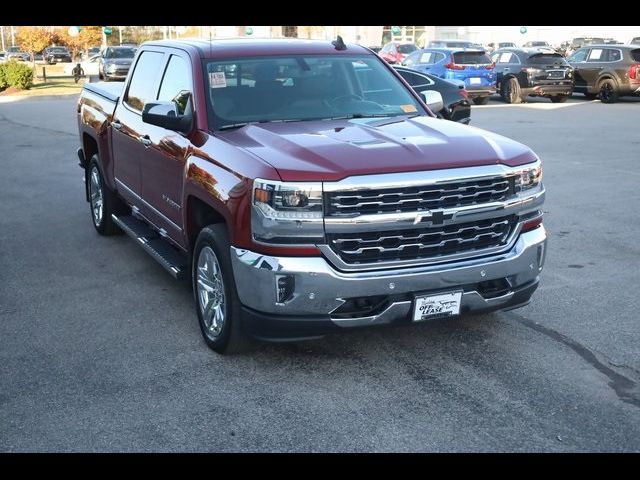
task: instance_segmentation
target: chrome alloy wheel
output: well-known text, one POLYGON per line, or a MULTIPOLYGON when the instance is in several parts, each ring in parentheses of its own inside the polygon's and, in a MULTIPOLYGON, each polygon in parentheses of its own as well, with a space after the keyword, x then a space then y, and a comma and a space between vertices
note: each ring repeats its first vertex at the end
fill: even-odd
POLYGON ((204 324, 207 336, 214 338, 218 337, 222 331, 226 318, 226 301, 222 273, 218 258, 211 247, 205 246, 200 252, 198 258, 196 274, 196 284, 199 310, 204 324))
POLYGON ((97 226, 101 225, 103 214, 103 201, 104 203, 102 187, 98 168, 94 165, 90 173, 90 198, 94 224, 97 226))

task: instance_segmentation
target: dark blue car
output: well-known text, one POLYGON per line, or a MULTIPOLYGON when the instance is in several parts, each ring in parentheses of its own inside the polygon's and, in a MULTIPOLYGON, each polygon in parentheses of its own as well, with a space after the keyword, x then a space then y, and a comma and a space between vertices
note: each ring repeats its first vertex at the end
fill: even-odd
POLYGON ((492 94, 496 93, 496 75, 492 61, 485 50, 477 48, 428 48, 415 51, 405 58, 401 64, 417 71, 428 73, 444 79, 463 81, 470 98, 477 104, 486 104, 492 94))

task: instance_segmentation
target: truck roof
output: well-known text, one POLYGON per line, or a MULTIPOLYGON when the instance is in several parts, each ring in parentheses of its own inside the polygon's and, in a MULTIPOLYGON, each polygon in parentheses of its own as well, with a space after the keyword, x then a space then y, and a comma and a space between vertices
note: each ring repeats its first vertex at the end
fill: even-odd
POLYGON ((332 45, 331 40, 310 40, 285 38, 279 39, 229 38, 231 39, 186 39, 153 41, 145 42, 142 46, 152 45, 181 48, 190 47, 196 50, 202 58, 221 58, 269 55, 309 54, 364 53, 370 52, 366 48, 356 44, 346 43, 347 49, 339 51, 332 45))

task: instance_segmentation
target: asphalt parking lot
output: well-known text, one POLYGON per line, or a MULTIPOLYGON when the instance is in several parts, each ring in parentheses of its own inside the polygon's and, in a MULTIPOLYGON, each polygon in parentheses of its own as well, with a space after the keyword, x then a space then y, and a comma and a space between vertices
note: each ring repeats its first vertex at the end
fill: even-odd
POLYGON ((201 338, 190 291, 173 279, 127 237, 98 237, 92 226, 75 153, 78 143, 74 112, 75 99, 39 99, 0 104, 0 451, 640 451, 640 300, 639 149, 640 102, 631 100, 609 105, 576 97, 563 105, 541 100, 522 105, 505 105, 496 100, 472 109, 472 125, 504 134, 531 146, 543 160, 547 196, 545 224, 549 233, 548 258, 541 285, 530 306, 511 312, 440 321, 408 328, 369 330, 298 344, 262 344, 250 355, 221 357, 208 350, 201 338))

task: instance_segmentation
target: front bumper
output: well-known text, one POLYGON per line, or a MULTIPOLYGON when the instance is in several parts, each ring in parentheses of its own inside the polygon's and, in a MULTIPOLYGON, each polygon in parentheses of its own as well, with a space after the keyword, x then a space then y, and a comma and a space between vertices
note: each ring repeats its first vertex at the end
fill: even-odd
POLYGON ((412 302, 413 295, 445 291, 462 290, 461 313, 490 311, 513 308, 526 304, 538 284, 539 276, 544 264, 546 244, 546 230, 541 226, 531 231, 522 233, 511 250, 501 254, 443 264, 372 271, 343 272, 336 269, 323 257, 271 257, 231 246, 231 256, 237 291, 244 310, 244 324, 247 332, 256 337, 275 340, 318 336, 345 328, 411 322, 412 302), (347 300, 375 296, 386 297, 381 308, 370 314, 346 317, 335 313, 347 300), (288 275, 294 277, 295 289, 289 300, 282 303, 277 302, 276 276, 288 275), (481 286, 492 280, 504 282, 509 288, 496 295, 484 293, 481 286))

